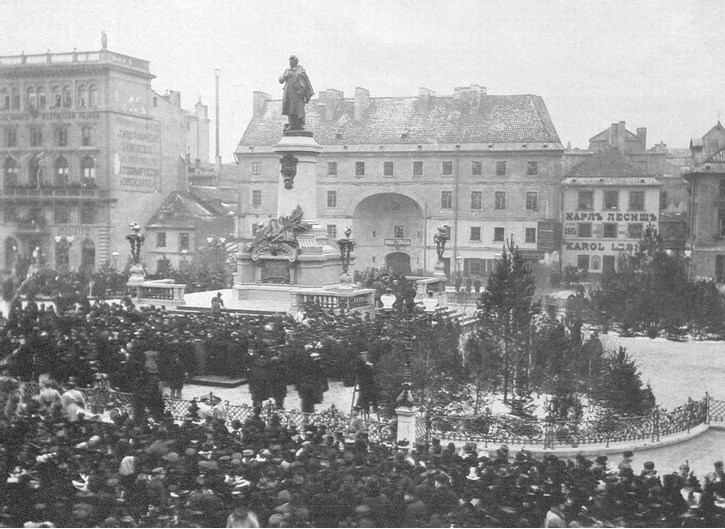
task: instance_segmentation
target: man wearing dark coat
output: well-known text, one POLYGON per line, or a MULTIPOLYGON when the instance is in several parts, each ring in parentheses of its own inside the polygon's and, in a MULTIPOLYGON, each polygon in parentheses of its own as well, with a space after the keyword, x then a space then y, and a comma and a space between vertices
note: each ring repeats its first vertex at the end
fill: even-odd
POLYGON ((283 95, 283 103, 282 114, 288 116, 288 123, 285 125, 284 130, 304 130, 305 120, 305 104, 307 104, 314 93, 311 83, 303 67, 299 65, 296 56, 292 55, 289 59, 290 67, 279 77, 279 83, 284 84, 283 95))

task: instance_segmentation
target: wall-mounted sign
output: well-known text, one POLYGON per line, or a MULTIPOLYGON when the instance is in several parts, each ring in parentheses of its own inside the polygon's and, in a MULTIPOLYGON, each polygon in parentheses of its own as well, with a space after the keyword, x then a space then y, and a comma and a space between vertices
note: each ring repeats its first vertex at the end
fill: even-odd
POLYGON ((384 239, 384 244, 388 246, 410 246, 411 244, 411 239, 406 239, 393 238, 389 239, 384 239))
POLYGON ((657 214, 643 212, 637 213, 622 213, 608 212, 603 214, 596 212, 567 212, 564 218, 568 221, 595 221, 618 222, 653 222, 657 221, 657 214))
POLYGON ((591 242, 568 242, 564 244, 567 251, 578 251, 601 252, 620 252, 624 251, 629 252, 633 252, 638 250, 638 243, 613 243, 591 242))

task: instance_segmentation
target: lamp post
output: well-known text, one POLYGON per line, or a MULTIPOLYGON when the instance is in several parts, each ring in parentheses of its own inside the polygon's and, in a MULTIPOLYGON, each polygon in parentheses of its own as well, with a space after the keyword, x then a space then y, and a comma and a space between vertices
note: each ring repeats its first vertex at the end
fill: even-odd
POLYGON ((220 145, 219 147, 220 138, 219 115, 220 115, 219 108, 219 80, 221 72, 219 68, 214 69, 215 81, 215 163, 220 165, 220 145))
POLYGON ((351 253, 357 243, 351 238, 350 238, 352 231, 348 225, 344 233, 346 238, 337 240, 337 244, 340 251, 342 266, 342 273, 340 277, 341 288, 351 289, 350 278, 348 272, 351 257, 351 253))

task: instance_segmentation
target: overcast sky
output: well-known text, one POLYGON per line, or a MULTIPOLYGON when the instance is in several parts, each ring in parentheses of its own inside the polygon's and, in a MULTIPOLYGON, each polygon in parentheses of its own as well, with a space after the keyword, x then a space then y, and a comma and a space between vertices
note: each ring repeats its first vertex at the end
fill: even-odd
MULTIPOLYGON (((252 91, 264 91, 279 99, 282 87, 277 82, 290 54, 296 54, 307 71, 316 92, 335 87, 352 98, 356 86, 367 88, 373 96, 415 96, 425 86, 440 95, 451 95, 455 86, 482 85, 492 94, 537 94, 544 98, 562 142, 586 148, 589 138, 615 121, 626 121, 629 131, 648 127, 648 147, 662 140, 670 147, 688 147, 690 137, 703 135, 725 110, 725 3, 714 0, 688 1, 554 1, 320 0, 309 1, 187 0, 3 0, 0 24, 0 55, 9 54, 99 50, 101 29, 106 29, 110 50, 150 61, 155 91, 180 90, 184 108, 192 108, 200 94, 214 118, 214 68, 220 68, 221 156, 228 163, 251 116, 252 91)), ((212 121, 210 143, 214 150, 214 125, 212 121)))

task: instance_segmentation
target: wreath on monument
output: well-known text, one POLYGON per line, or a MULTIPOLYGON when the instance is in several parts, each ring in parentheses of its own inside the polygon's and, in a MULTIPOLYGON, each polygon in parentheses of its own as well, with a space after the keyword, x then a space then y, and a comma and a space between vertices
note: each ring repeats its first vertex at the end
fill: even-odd
POLYGON ((303 213, 302 208, 298 205, 289 216, 284 216, 277 219, 270 219, 269 223, 258 233, 256 238, 250 248, 252 256, 252 260, 257 261, 260 255, 268 254, 273 256, 286 255, 290 262, 294 262, 298 253, 299 245, 296 234, 311 230, 311 224, 302 221, 303 213))

